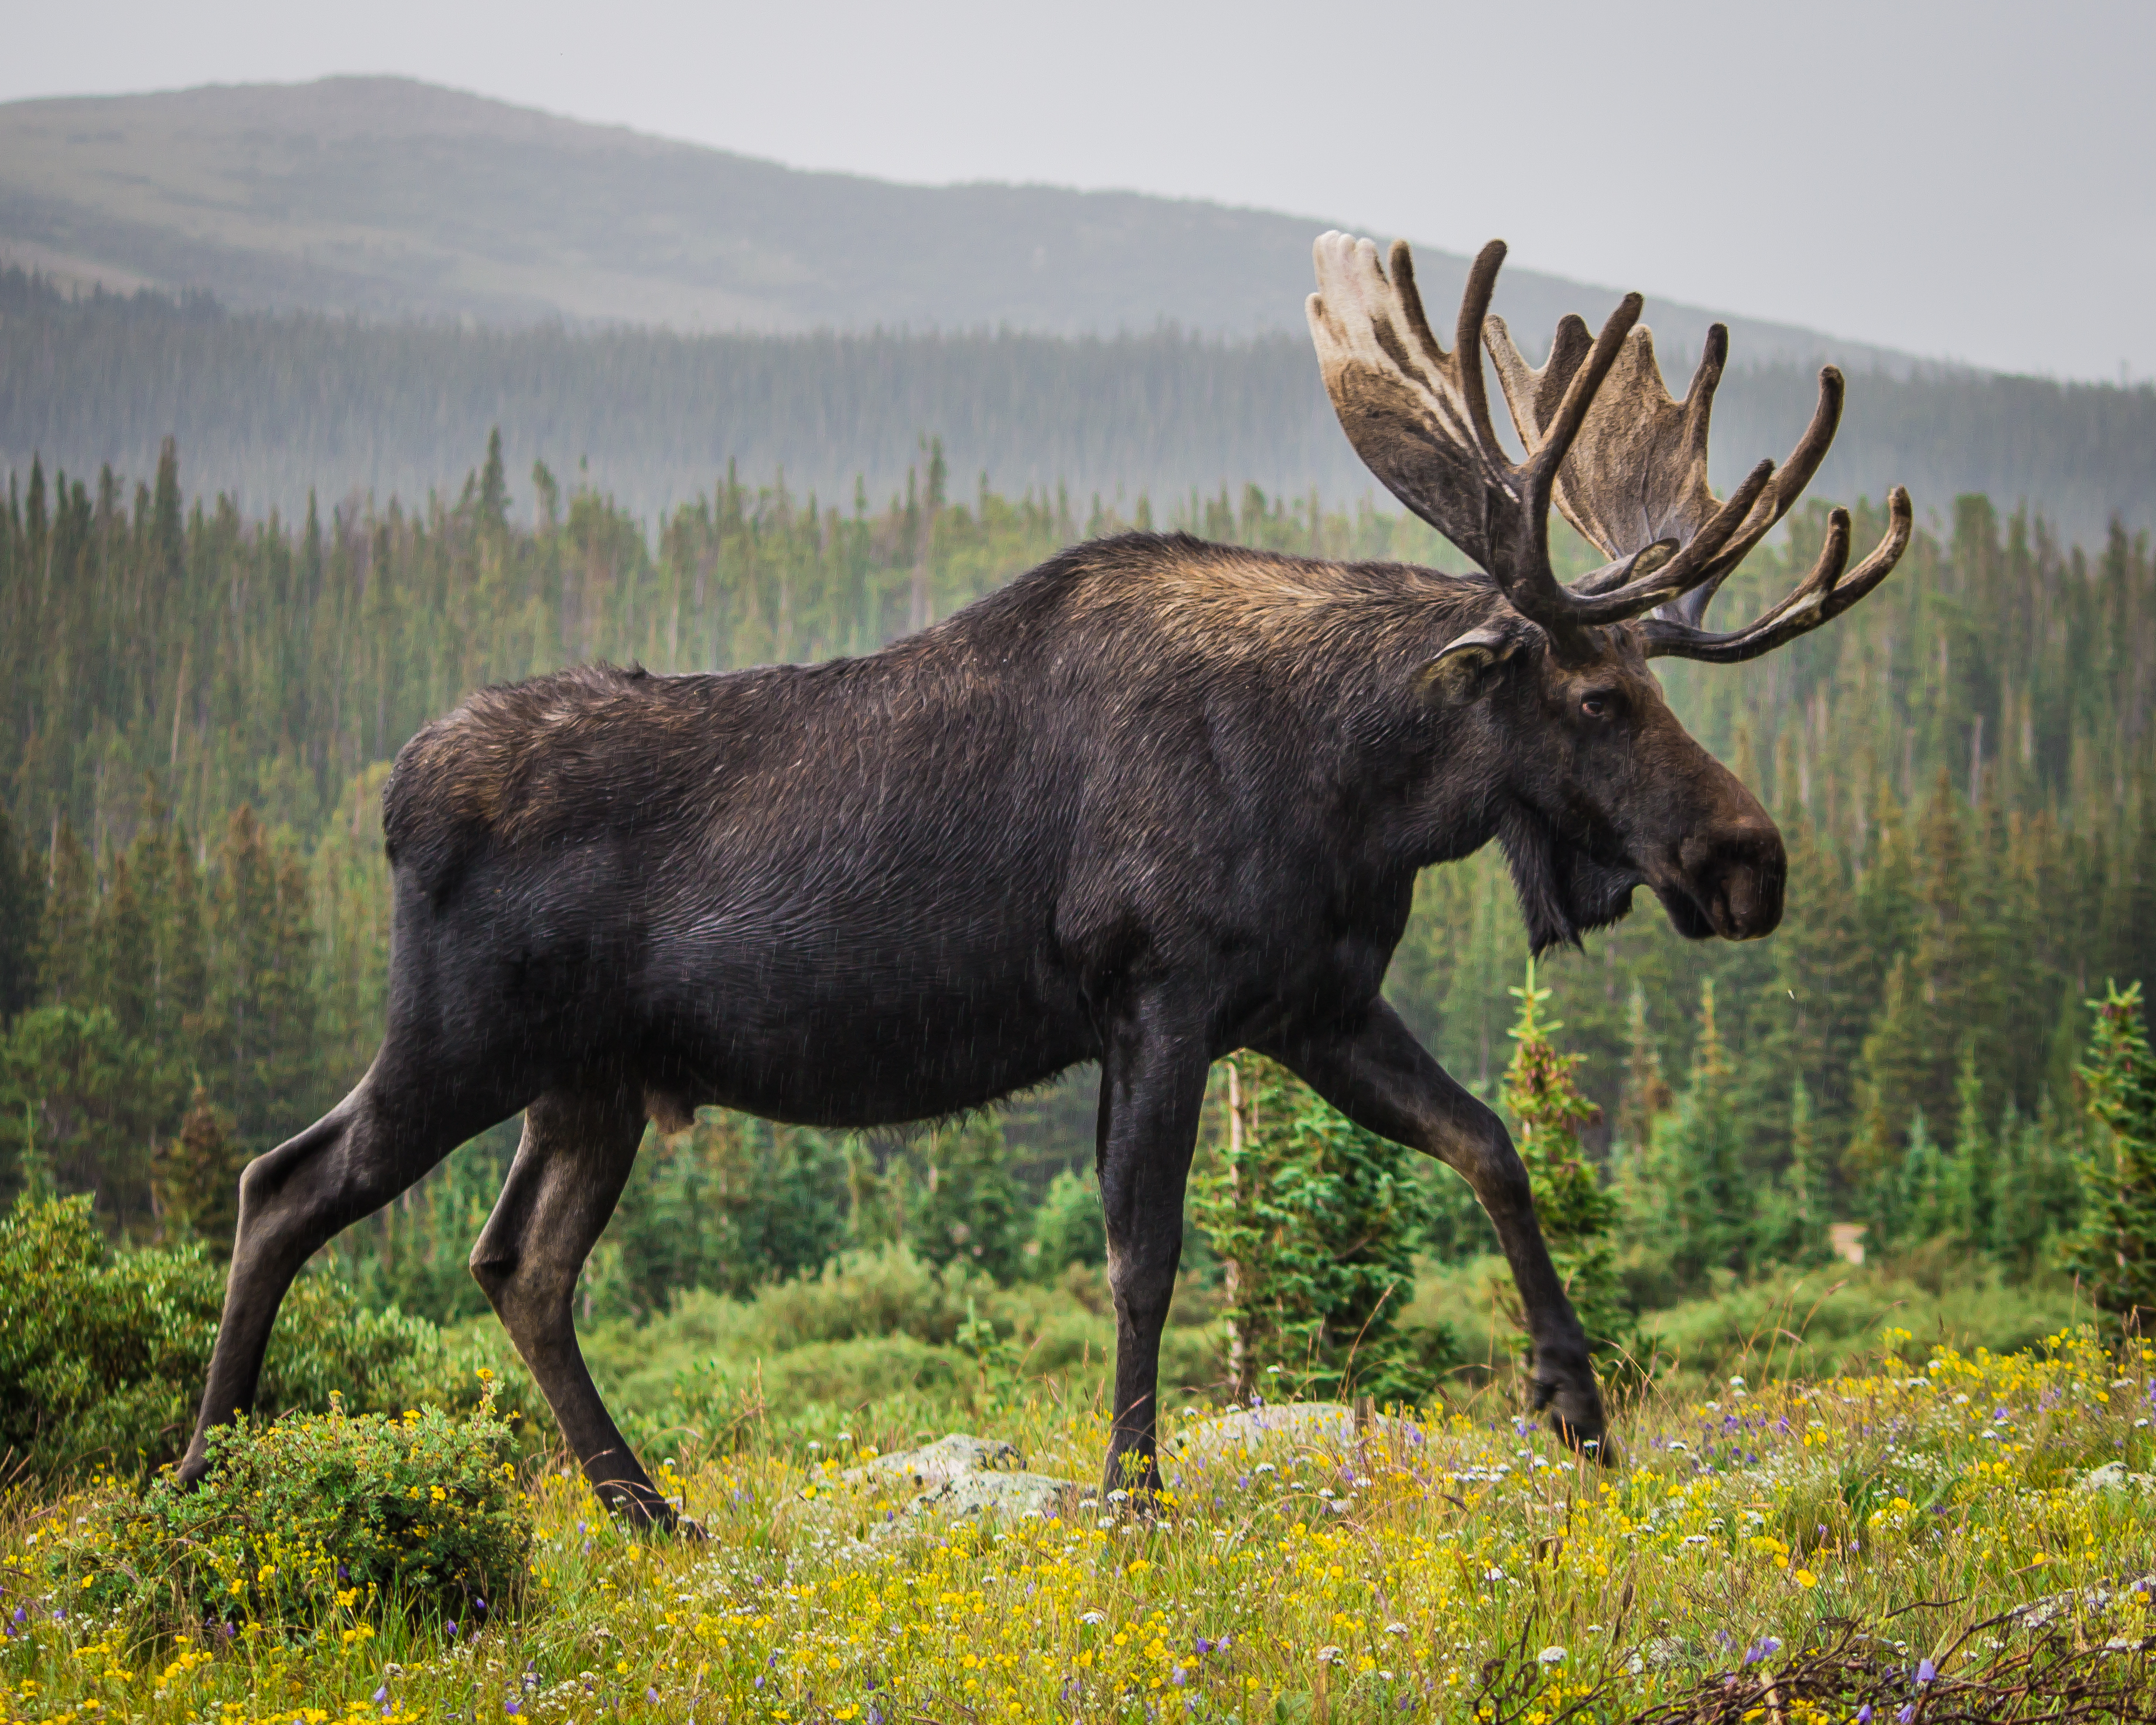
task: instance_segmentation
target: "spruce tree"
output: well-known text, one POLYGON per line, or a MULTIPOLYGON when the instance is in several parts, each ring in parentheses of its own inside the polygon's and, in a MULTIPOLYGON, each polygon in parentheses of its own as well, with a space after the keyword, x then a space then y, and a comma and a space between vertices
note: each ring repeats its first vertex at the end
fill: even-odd
POLYGON ((168 1232, 198 1237, 218 1259, 229 1257, 238 1224, 238 1182, 247 1159, 236 1137, 230 1118, 213 1106, 207 1091, 198 1083, 177 1134, 162 1146, 154 1159, 154 1174, 168 1232))
POLYGON ((1879 1234, 1882 1244, 1914 1245, 1937 1237, 1942 1232, 1944 1216, 1942 1160, 1921 1106, 1911 1117, 1891 1211, 1883 1218, 1879 1234))
POLYGON ((95 999, 92 933, 97 896, 90 855, 76 835, 72 821, 63 816, 54 835, 39 942, 38 995, 44 1001, 87 1009, 95 999))
POLYGON ((1882 1000, 1864 1045, 1858 1085, 1856 1130, 1844 1158, 1845 1186, 1854 1208, 1879 1220, 1892 1214, 1910 1117, 1920 1105, 1932 1033, 1920 991, 1905 955, 1897 954, 1887 974, 1882 1000))
POLYGON ((2082 1073, 2091 1133, 2076 1165, 2082 1204, 2080 1226, 2066 1242, 2062 1256, 2094 1303, 2144 1332, 2156 1316, 2156 1053, 2152 1053, 2143 1023, 2140 986, 2138 981, 2122 991, 2112 984, 2102 1002, 2092 1002, 2098 1019, 2082 1073))
POLYGON ((0 1033, 37 998, 37 969, 44 907, 42 884, 35 862, 18 843, 4 799, 0 799, 0 1033))
POLYGON ((1733 1104, 1731 1067, 1717 1026, 1713 982, 1702 983, 1691 1071, 1672 1111, 1658 1124, 1653 1154, 1666 1208, 1640 1219, 1640 1225, 1654 1231, 1680 1287, 1696 1290, 1706 1286, 1711 1271, 1743 1272, 1750 1261, 1763 1173, 1747 1167, 1733 1104))
POLYGON ((151 931, 127 855, 112 859, 108 885, 94 913, 90 942, 96 968, 96 993, 102 1002, 111 1006, 126 1034, 141 1039, 151 1029, 156 990, 156 967, 151 931))
POLYGON ((1599 1112, 1581 1091, 1573 1073, 1585 1056, 1560 1052, 1552 1038, 1562 1024, 1542 1016, 1552 991, 1537 986, 1534 961, 1528 959, 1524 985, 1511 991, 1521 1004, 1511 1034, 1516 1047, 1502 1086, 1502 1100, 1518 1126, 1517 1148, 1529 1173, 1536 1213, 1555 1267, 1590 1342, 1596 1351, 1623 1353, 1631 1347, 1635 1316, 1619 1285, 1614 1263, 1614 1232, 1619 1213, 1616 1198, 1605 1189, 1582 1148, 1580 1130, 1599 1120, 1599 1112))
POLYGON ((480 520, 496 529, 506 528, 509 500, 506 488, 501 430, 497 424, 490 432, 485 462, 480 483, 478 504, 480 520))
POLYGON ((1235 1055, 1228 1138, 1214 1167, 1194 1181, 1192 1211, 1224 1270, 1231 1392, 1239 1400, 1286 1389, 1409 1399, 1426 1392, 1427 1347, 1397 1327, 1413 1285, 1414 1246, 1422 1232, 1423 1189, 1405 1163, 1410 1153, 1351 1123, 1275 1062, 1248 1053, 1235 1055))
POLYGON ((218 872, 211 902, 212 976, 205 1065, 213 1093, 232 1107, 242 1142, 255 1152, 268 1148, 316 1117, 322 1100, 316 1028, 316 939, 305 878, 297 858, 275 847, 250 808, 244 806, 234 814, 218 854, 218 872))
POLYGON ((1958 1116, 1955 1137, 1945 1177, 1944 1218, 1947 1231, 1973 1250, 1989 1251, 1994 1241, 1994 1197, 1998 1176, 1994 1144, 1984 1121, 1984 1089, 1973 1048, 1965 1048, 1957 1085, 1958 1116))

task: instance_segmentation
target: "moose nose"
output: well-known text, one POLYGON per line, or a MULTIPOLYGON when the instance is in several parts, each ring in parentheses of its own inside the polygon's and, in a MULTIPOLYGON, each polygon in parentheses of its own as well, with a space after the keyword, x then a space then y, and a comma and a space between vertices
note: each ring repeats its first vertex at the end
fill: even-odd
POLYGON ((1787 860, 1780 834, 1771 821, 1763 817, 1717 826, 1686 838, 1681 848, 1681 860, 1690 895, 1716 935, 1728 940, 1749 940, 1772 933, 1782 917, 1787 860))

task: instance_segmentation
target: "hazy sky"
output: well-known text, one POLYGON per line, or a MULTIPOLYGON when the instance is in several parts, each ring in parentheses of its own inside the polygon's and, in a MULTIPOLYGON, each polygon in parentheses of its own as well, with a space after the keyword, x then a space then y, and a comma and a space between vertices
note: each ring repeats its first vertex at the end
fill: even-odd
POLYGON ((12 14, 0 99, 386 71, 790 162, 926 182, 989 179, 1135 189, 1298 212, 1466 251, 1495 234, 1530 266, 1988 366, 2112 380, 2156 376, 2156 6, 2143 3, 1738 4, 1269 3, 883 4, 418 3, 293 7, 288 0, 105 0, 90 28, 76 8, 28 6, 12 14))

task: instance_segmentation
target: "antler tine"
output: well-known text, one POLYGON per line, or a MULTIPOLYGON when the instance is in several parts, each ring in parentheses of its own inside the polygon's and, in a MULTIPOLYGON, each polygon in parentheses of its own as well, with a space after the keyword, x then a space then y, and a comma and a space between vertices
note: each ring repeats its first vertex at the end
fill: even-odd
MULTIPOLYGON (((1491 415, 1482 363, 1483 332, 1498 273, 1509 249, 1501 239, 1487 242, 1473 263, 1463 295, 1455 332, 1461 390, 1468 408, 1471 428, 1480 444, 1505 465, 1491 415)), ((1405 242, 1395 240, 1392 253, 1396 270, 1404 268, 1412 282, 1412 256, 1405 242)))
MULTIPOLYGON (((1845 382, 1839 368, 1829 364, 1820 373, 1820 394, 1811 421, 1779 469, 1770 489, 1748 521, 1712 562, 1704 578, 1674 607, 1673 619, 1696 628, 1702 626, 1707 609, 1722 583, 1800 496, 1821 464, 1833 440, 1845 401, 1845 382)), ((1710 342, 1719 334, 1726 348, 1727 331, 1717 324, 1710 333, 1710 342)), ((1701 449, 1704 450, 1705 425, 1703 414, 1699 432, 1701 449)), ((1702 377, 1696 376, 1692 392, 1698 392, 1702 377)), ((1713 385, 1708 382, 1707 392, 1711 399, 1713 385)), ((1702 354, 1702 376, 1707 368, 1702 354)))
POLYGON ((1644 296, 1635 292, 1627 294, 1604 324, 1584 364, 1573 371, 1541 444, 1531 451, 1526 468, 1529 485, 1546 498, 1555 484, 1560 467, 1585 421, 1589 406, 1618 359, 1624 343, 1644 310, 1644 296))
POLYGON ((1837 508, 1830 516, 1826 542, 1811 570, 1789 595, 1743 629, 1718 634, 1658 616, 1642 624, 1643 646, 1648 656, 1673 656, 1717 664, 1738 663, 1763 655, 1833 619, 1857 603, 1887 576, 1905 551, 1912 531, 1913 511, 1907 490, 1897 485, 1890 494, 1888 531, 1873 552, 1844 578, 1842 572, 1848 552, 1851 524, 1847 511, 1837 508))

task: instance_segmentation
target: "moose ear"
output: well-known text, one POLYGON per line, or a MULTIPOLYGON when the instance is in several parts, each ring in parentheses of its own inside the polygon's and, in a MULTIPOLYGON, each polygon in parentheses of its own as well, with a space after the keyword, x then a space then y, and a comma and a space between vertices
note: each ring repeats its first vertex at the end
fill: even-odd
POLYGON ((1463 704, 1481 692, 1486 685, 1486 672, 1511 655, 1518 644, 1510 631, 1486 626, 1467 632, 1453 640, 1419 670, 1419 682, 1425 696, 1434 701, 1453 705, 1463 704))

